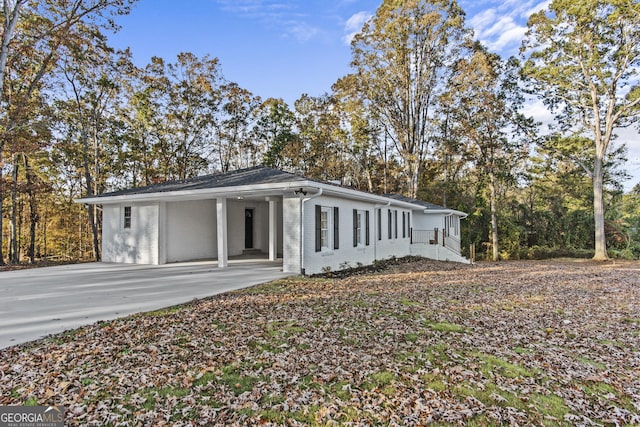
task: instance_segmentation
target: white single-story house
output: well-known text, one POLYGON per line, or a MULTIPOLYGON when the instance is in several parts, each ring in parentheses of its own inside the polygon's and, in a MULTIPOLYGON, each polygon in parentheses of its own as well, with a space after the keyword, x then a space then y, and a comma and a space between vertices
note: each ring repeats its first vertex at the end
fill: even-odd
POLYGON ((468 262, 460 253, 460 219, 466 217, 465 213, 397 195, 385 196, 372 194, 262 166, 112 192, 89 198, 78 199, 80 203, 101 205, 103 214, 102 245, 102 258, 104 262, 159 264, 182 261, 216 259, 218 267, 227 267, 229 258, 240 255, 262 257, 275 261, 281 259, 284 272, 307 274, 371 264, 376 260, 411 255, 420 255, 432 259, 468 262))

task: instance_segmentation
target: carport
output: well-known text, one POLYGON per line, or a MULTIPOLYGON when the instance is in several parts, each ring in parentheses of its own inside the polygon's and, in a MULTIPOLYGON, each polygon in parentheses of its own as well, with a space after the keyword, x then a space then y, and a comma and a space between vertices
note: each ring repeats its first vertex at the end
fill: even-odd
POLYGON ((44 337, 48 335, 83 326, 102 320, 109 320, 141 312, 156 310, 213 295, 247 287, 285 277, 292 273, 282 273, 282 261, 231 259, 227 269, 218 269, 216 261, 204 261, 154 265, 95 263, 79 264, 4 272, 0 272, 0 349, 44 337))

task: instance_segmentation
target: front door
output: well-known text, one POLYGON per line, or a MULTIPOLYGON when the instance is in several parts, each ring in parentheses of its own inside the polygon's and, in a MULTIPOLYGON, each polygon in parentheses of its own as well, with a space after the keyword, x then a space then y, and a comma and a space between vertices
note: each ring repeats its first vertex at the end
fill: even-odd
POLYGON ((253 241, 254 211, 253 209, 245 209, 245 249, 253 249, 253 241))

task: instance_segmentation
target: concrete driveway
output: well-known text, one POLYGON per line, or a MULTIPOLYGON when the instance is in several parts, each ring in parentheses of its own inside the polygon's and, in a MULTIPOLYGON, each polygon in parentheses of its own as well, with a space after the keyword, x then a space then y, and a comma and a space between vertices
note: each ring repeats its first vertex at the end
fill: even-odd
POLYGON ((52 334, 90 324, 100 320, 109 320, 140 312, 155 310, 228 291, 248 287, 291 275, 283 272, 281 262, 231 260, 228 268, 218 269, 215 261, 170 264, 158 266, 119 264, 92 263, 0 272, 0 349, 37 339, 52 334))

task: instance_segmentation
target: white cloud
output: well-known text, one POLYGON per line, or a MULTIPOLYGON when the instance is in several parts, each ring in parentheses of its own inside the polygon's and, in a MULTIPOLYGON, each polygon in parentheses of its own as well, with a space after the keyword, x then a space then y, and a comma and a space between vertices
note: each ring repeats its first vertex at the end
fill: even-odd
POLYGON ((496 20, 496 9, 487 9, 473 16, 469 21, 469 25, 476 31, 477 35, 483 33, 487 27, 490 27, 496 20))
POLYGON ((536 121, 541 123, 543 127, 541 130, 543 134, 549 133, 549 126, 555 123, 553 114, 544 104, 540 99, 535 98, 531 98, 523 107, 522 114, 528 117, 532 117, 536 121))
POLYGON ((320 29, 314 26, 302 21, 291 21, 286 24, 286 35, 289 35, 300 41, 307 41, 312 39, 321 33, 320 29))
POLYGON ((540 11, 541 10, 548 8, 548 7, 551 2, 550 0, 546 0, 539 3, 528 9, 521 14, 521 17, 527 20, 531 15, 540 11))
POLYGON ((526 23, 530 15, 547 7, 551 0, 530 0, 526 1, 518 0, 508 0, 504 1, 488 1, 481 5, 465 2, 466 6, 472 13, 468 21, 469 25, 474 29, 477 38, 491 50, 505 57, 517 54, 518 50, 526 32, 526 23), (473 14, 474 9, 478 12, 473 14))
POLYGON ((518 25, 509 17, 504 16, 490 28, 480 35, 480 39, 488 46, 489 50, 497 52, 501 52, 507 56, 515 54, 523 38, 526 31, 526 27, 518 25), (509 55, 505 54, 510 51, 509 55))
POLYGON ((346 43, 345 44, 349 45, 357 33, 359 33, 365 23, 373 16, 371 13, 365 11, 361 11, 354 14, 347 20, 345 24, 344 29, 346 33, 342 40, 346 43))
POLYGON ((308 14, 300 11, 300 5, 293 1, 261 0, 216 0, 221 6, 223 10, 251 19, 255 19, 264 25, 271 28, 277 28, 283 31, 283 37, 291 37, 300 41, 307 41, 319 35, 322 31, 317 27, 307 22, 308 14))

